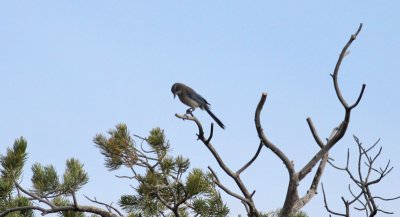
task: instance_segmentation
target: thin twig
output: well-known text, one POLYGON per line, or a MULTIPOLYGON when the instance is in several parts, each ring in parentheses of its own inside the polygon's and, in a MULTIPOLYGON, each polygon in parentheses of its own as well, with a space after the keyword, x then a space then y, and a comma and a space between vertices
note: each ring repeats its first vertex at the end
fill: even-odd
POLYGON ((223 190, 228 194, 242 201, 247 202, 249 201, 245 198, 236 193, 235 193, 230 190, 225 186, 221 183, 217 175, 213 169, 209 166, 208 168, 212 174, 215 179, 214 182, 217 186, 223 190))
POLYGON ((85 195, 84 196, 85 198, 94 203, 99 204, 104 206, 108 209, 111 209, 115 211, 119 216, 123 216, 119 210, 112 206, 108 204, 98 201, 97 200, 96 198, 92 199, 85 195))
POLYGON ((263 146, 263 144, 264 143, 260 142, 259 146, 255 154, 252 159, 236 172, 236 174, 240 174, 245 170, 255 161, 259 154, 263 146))
POLYGON ((339 216, 346 216, 346 214, 338 213, 331 210, 330 210, 328 205, 326 196, 323 183, 321 183, 321 184, 323 195, 325 207, 329 213, 339 216))

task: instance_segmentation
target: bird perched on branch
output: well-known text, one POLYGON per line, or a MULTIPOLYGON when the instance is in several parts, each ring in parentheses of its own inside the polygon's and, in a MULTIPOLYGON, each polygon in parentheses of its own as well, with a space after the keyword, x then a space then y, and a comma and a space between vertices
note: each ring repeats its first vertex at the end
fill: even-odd
POLYGON ((223 123, 212 113, 210 109, 210 105, 201 95, 196 92, 191 88, 181 83, 176 83, 171 87, 171 91, 174 95, 174 99, 177 95, 182 103, 190 107, 186 112, 188 114, 192 114, 192 113, 197 107, 203 110, 206 110, 207 112, 223 130, 225 127, 223 123))

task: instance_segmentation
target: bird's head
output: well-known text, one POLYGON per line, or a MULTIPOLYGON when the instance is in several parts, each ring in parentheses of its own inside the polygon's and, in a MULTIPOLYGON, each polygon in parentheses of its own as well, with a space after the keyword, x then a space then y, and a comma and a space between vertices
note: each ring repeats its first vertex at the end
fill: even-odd
POLYGON ((173 94, 175 99, 176 95, 177 95, 181 94, 182 90, 181 92, 181 85, 180 83, 176 83, 171 87, 171 91, 173 94))

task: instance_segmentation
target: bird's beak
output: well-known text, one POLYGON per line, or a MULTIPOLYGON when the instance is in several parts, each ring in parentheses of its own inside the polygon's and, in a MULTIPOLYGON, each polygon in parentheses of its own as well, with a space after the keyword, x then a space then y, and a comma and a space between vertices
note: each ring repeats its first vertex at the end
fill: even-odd
POLYGON ((174 94, 174 100, 176 98, 176 94, 174 92, 173 96, 174 94))

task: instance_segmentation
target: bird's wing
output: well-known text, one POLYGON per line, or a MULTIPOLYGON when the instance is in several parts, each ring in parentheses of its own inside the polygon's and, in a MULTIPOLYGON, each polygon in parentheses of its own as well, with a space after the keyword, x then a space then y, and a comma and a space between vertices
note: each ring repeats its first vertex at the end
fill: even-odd
POLYGON ((189 98, 190 98, 203 106, 210 105, 202 96, 193 91, 194 92, 188 92, 188 94, 189 98))

